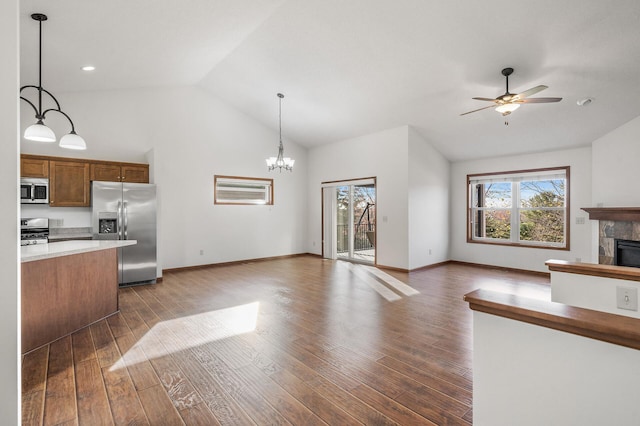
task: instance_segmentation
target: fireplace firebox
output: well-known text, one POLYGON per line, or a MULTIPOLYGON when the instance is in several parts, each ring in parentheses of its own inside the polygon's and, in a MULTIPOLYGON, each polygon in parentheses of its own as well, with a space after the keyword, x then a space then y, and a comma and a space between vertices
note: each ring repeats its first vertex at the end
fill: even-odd
POLYGON ((620 266, 640 267, 640 241, 618 239, 614 239, 614 264, 620 266))

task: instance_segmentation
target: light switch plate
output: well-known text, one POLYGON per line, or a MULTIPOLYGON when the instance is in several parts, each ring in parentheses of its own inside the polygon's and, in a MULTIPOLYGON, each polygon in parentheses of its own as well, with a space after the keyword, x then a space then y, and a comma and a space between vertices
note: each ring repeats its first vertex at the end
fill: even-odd
POLYGON ((631 310, 634 311, 638 311, 638 289, 631 287, 625 287, 619 286, 616 288, 617 292, 617 307, 621 309, 631 310))

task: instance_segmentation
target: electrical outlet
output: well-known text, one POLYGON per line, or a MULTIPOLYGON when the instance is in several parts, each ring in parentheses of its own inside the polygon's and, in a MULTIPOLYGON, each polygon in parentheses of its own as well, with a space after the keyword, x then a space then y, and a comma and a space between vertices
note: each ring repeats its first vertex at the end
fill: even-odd
POLYGON ((204 250, 201 249, 199 252, 201 256, 202 255, 204 254, 204 250))
POLYGON ((432 255, 432 249, 429 249, 428 252, 429 255, 432 255))
POLYGON ((576 217, 576 224, 581 225, 585 224, 585 217, 576 217))
POLYGON ((638 311, 638 292, 637 288, 629 287, 624 287, 618 286, 616 288, 617 292, 616 296, 617 300, 617 307, 621 309, 636 311, 638 311))

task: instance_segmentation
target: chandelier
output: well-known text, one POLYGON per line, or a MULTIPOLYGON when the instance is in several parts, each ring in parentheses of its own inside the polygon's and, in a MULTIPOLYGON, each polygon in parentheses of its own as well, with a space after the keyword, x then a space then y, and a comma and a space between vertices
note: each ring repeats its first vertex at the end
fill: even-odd
POLYGON ((28 85, 21 87, 20 92, 20 98, 26 102, 34 109, 37 122, 26 128, 24 134, 24 139, 41 142, 56 142, 56 137, 53 131, 45 125, 43 121, 48 113, 53 111, 61 114, 68 120, 71 125, 71 132, 61 138, 58 146, 69 149, 82 150, 86 149, 86 144, 83 138, 76 134, 74 125, 71 119, 66 113, 62 111, 59 103, 53 94, 42 87, 42 22, 48 19, 46 15, 39 13, 35 13, 31 15, 32 19, 39 22, 39 79, 38 86, 28 85), (37 102, 37 106, 21 94, 26 89, 36 89, 38 95, 37 102), (56 107, 43 110, 42 102, 43 94, 48 95, 54 103, 56 107))
POLYGON ((271 157, 265 160, 269 171, 279 168, 279 171, 282 172, 282 169, 292 171, 294 166, 295 160, 288 157, 284 157, 283 148, 282 138, 281 111, 281 106, 282 98, 284 98, 284 94, 278 93, 277 95, 279 99, 279 146, 278 153, 277 157, 271 157))

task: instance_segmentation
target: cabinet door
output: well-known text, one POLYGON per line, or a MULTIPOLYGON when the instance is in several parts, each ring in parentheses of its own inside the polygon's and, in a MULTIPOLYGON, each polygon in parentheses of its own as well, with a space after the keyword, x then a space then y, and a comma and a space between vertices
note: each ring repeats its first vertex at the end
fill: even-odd
POLYGON ((89 163, 81 162, 53 161, 50 161, 50 206, 62 207, 63 206, 73 207, 84 206, 90 206, 90 181, 89 177, 90 171, 90 167, 89 163))
POLYGON ((121 182, 121 167, 117 164, 104 164, 93 163, 91 166, 91 181, 102 181, 121 182))
POLYGON ((21 157, 20 166, 21 177, 49 178, 49 160, 40 159, 26 158, 21 157))
POLYGON ((122 165, 121 170, 122 181, 132 183, 149 183, 149 169, 148 165, 122 165))

